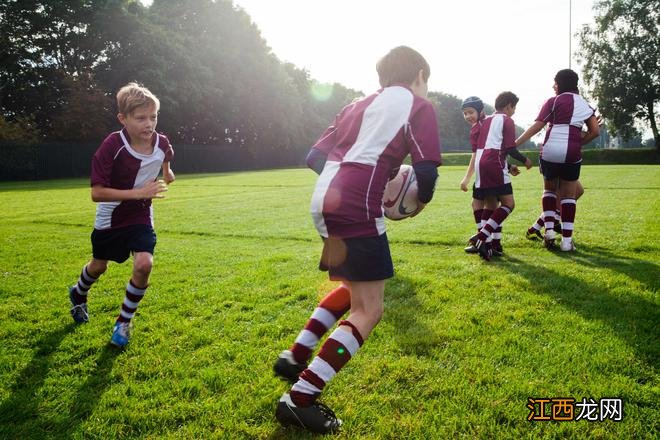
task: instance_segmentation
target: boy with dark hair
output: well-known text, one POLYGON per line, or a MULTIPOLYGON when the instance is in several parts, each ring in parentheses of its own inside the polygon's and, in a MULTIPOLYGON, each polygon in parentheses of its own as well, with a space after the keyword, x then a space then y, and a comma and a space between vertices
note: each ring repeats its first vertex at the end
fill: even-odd
POLYGON ((124 299, 112 333, 111 344, 121 347, 127 346, 130 336, 130 324, 138 306, 146 291, 153 262, 156 234, 153 228, 153 211, 151 199, 164 197, 163 193, 175 177, 169 166, 173 156, 173 150, 166 136, 155 132, 160 102, 147 88, 135 83, 129 83, 117 92, 118 118, 124 129, 108 135, 94 155, 92 160, 91 183, 92 200, 98 203, 94 229, 91 235, 93 257, 83 268, 77 284, 69 289, 72 317, 76 323, 88 322, 87 298, 89 289, 107 269, 109 260, 121 263, 127 260, 132 252, 134 260, 132 276, 127 285, 124 299), (155 181, 162 167, 164 181, 155 181))
POLYGON ((483 218, 488 218, 479 232, 469 240, 477 249, 480 256, 488 262, 493 254, 491 243, 493 233, 499 228, 515 206, 506 157, 508 155, 525 164, 527 169, 531 168, 531 161, 520 153, 515 146, 515 125, 511 117, 515 113, 515 109, 519 99, 513 92, 502 92, 497 97, 495 103, 496 112, 484 120, 480 130, 477 149, 476 163, 475 196, 484 198, 485 204, 483 218), (497 207, 498 201, 502 204, 497 207))
POLYGON ((555 75, 553 88, 557 94, 545 102, 538 115, 535 123, 516 140, 516 145, 520 145, 527 141, 549 123, 550 125, 541 148, 540 170, 544 177, 544 191, 542 199, 545 233, 544 238, 545 246, 549 249, 553 248, 557 234, 554 228, 556 207, 561 206, 562 237, 560 247, 562 251, 574 251, 575 247, 572 240, 577 199, 582 189, 579 179, 582 159, 581 147, 599 136, 599 127, 595 111, 578 93, 578 74, 569 69, 562 69, 555 75), (582 128, 586 123, 587 131, 583 133, 582 128), (558 193, 561 200, 558 204, 558 193))
MULTIPOLYGON (((471 158, 465 175, 460 184, 460 189, 466 193, 468 190, 468 184, 475 170, 476 152, 478 148, 478 140, 483 121, 485 117, 484 109, 484 105, 481 99, 475 96, 472 96, 465 99, 462 104, 462 110, 464 118, 467 123, 471 125, 470 136, 470 142, 472 150, 471 158)), ((473 185, 472 200, 472 204, 473 214, 476 225, 477 233, 479 232, 492 213, 492 211, 486 211, 484 214, 484 201, 482 196, 476 193, 473 185)), ((492 249, 493 255, 499 256, 503 255, 503 249, 501 244, 502 230, 500 225, 492 235, 492 249)), ((470 241, 464 249, 465 253, 478 253, 477 249, 470 241)), ((514 165, 509 164, 509 172, 514 176, 519 174, 518 168, 514 165)))
POLYGON ((378 62, 377 69, 382 89, 344 108, 310 151, 307 160, 308 165, 319 174, 311 205, 312 216, 316 227, 323 240, 323 248, 319 268, 328 272, 331 280, 342 281, 342 285, 323 299, 289 352, 284 352, 275 364, 275 373, 294 383, 289 393, 283 395, 277 405, 276 417, 282 424, 300 426, 313 432, 324 433, 336 431, 342 424, 330 409, 315 401, 325 386, 356 353, 382 316, 385 280, 393 276, 393 266, 386 234, 382 203, 383 191, 388 180, 397 170, 406 156, 410 153, 418 184, 418 214, 431 199, 441 158, 436 115, 432 104, 425 99, 430 68, 424 58, 410 47, 401 46, 393 49, 378 62), (350 308, 350 313, 328 337, 317 355, 307 367, 307 362, 319 338, 350 308))

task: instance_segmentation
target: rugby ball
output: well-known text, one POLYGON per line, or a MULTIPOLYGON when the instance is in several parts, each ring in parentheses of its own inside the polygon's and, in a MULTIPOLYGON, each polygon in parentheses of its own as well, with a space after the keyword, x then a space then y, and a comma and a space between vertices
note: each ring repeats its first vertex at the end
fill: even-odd
POLYGON ((416 211, 418 207, 418 188, 415 173, 413 167, 409 165, 401 165, 396 176, 388 182, 385 188, 383 198, 383 210, 386 217, 392 220, 400 220, 408 217, 416 211))

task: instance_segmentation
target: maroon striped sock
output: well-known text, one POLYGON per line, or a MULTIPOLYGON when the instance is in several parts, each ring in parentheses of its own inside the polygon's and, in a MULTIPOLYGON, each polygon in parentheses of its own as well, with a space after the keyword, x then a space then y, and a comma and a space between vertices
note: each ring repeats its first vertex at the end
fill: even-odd
POLYGON ((540 231, 544 228, 544 223, 543 212, 536 221, 528 230, 529 233, 534 233, 534 231, 540 231))
POLYGON ((98 276, 97 278, 92 277, 89 273, 86 264, 83 268, 73 292, 73 299, 76 304, 86 303, 88 296, 88 292, 93 284, 98 280, 98 276))
POLYGON ((544 220, 545 231, 553 230, 555 221, 555 211, 557 204, 557 197, 555 193, 551 191, 544 191, 542 201, 544 220))
POLYGON ((352 358, 363 343, 363 339, 353 324, 348 321, 342 321, 339 327, 335 329, 322 346, 320 352, 300 375, 298 381, 291 387, 290 396, 294 404, 298 406, 308 406, 312 404, 327 384, 346 364, 352 358), (351 328, 351 332, 345 330, 346 325, 351 328))
POLYGON ((572 237, 573 232, 574 228, 574 223, 576 212, 576 200, 572 198, 565 198, 561 200, 561 209, 562 231, 562 236, 567 238, 572 237))
POLYGON ((485 240, 489 237, 500 227, 502 223, 511 212, 511 208, 503 205, 499 207, 495 210, 487 221, 486 224, 478 234, 477 238, 481 240, 485 240))
POLYGON ((122 304, 120 313, 117 319, 118 322, 130 322, 136 311, 139 303, 142 299, 146 291, 147 287, 141 288, 137 287, 130 279, 127 286, 124 300, 122 304))
POLYGON ((482 219, 483 209, 479 209, 473 211, 474 218, 477 230, 477 232, 481 229, 481 225, 482 219))
POLYGON ((350 290, 344 284, 331 291, 324 297, 307 322, 304 328, 300 333, 290 350, 293 354, 294 359, 300 363, 306 363, 310 358, 321 337, 350 309, 350 290))

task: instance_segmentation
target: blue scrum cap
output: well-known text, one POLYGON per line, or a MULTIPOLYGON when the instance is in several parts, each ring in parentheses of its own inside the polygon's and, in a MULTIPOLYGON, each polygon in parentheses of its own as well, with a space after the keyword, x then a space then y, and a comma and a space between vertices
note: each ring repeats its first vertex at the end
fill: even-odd
POLYGON ((461 108, 464 109, 467 107, 471 107, 475 109, 480 114, 484 107, 484 105, 480 98, 479 98, 475 96, 472 96, 467 98, 463 101, 461 108))

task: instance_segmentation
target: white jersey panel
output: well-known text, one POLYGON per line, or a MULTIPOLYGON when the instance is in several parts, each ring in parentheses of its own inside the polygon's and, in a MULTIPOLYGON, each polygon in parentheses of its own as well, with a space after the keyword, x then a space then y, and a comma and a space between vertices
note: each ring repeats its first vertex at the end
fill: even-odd
POLYGON ((564 163, 567 155, 570 129, 569 125, 565 124, 554 125, 547 141, 543 147, 542 156, 543 160, 555 163, 564 163))
POLYGON ((475 173, 475 185, 476 189, 481 187, 481 182, 480 169, 479 164, 484 151, 483 149, 479 149, 476 151, 474 167, 475 173))
POLYGON ((330 197, 339 197, 339 195, 328 194, 328 191, 330 184, 340 168, 340 162, 332 161, 327 161, 323 170, 318 179, 312 196, 311 205, 311 212, 314 223, 317 230, 322 237, 328 237, 328 233, 323 216, 323 212, 324 202, 327 194, 330 197))
POLYGON ((485 144, 484 149, 492 149, 501 150, 501 146, 503 141, 503 134, 504 114, 494 114, 492 117, 487 138, 485 144))
POLYGON ((587 119, 593 115, 594 111, 584 99, 580 95, 574 94, 573 96, 574 104, 573 109, 573 113, 570 124, 581 129, 587 119))
POLYGON ((153 151, 150 155, 142 154, 134 150, 130 145, 123 132, 120 132, 120 135, 127 151, 133 156, 141 161, 140 170, 139 168, 133 188, 142 188, 147 182, 155 180, 159 173, 166 154, 159 148, 159 143, 160 139, 157 135, 156 141, 153 147, 153 151))
POLYGON ((94 229, 107 229, 111 227, 112 214, 114 210, 121 202, 98 202, 97 205, 95 222, 94 229))
POLYGON ((386 87, 373 101, 364 112, 361 127, 355 143, 346 153, 343 158, 343 162, 355 162, 375 166, 382 153, 409 119, 414 99, 412 92, 402 86, 386 87))

